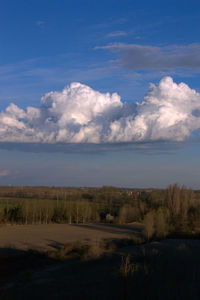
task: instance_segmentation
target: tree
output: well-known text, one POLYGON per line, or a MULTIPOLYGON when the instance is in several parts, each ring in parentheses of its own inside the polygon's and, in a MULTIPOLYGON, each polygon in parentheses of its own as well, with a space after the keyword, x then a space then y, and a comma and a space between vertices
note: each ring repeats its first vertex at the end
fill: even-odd
POLYGON ((168 226, 166 218, 166 211, 164 211, 164 209, 160 207, 156 213, 155 218, 155 225, 154 223, 155 233, 156 237, 160 238, 164 238, 167 235, 168 231, 168 226))
POLYGON ((181 197, 181 192, 180 188, 178 184, 173 184, 175 185, 170 185, 167 189, 167 193, 166 197, 167 207, 169 208, 170 212, 173 217, 179 215, 181 206, 181 202, 180 195, 181 197))
POLYGON ((148 241, 151 239, 154 233, 154 212, 152 211, 148 213, 147 213, 144 218, 144 233, 148 241))

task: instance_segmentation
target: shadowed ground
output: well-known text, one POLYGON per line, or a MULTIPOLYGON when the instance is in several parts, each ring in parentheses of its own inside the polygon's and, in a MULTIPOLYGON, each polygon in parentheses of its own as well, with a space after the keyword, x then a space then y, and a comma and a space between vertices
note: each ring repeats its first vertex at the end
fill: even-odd
POLYGON ((94 259, 84 260, 80 259, 58 260, 53 259, 40 252, 18 250, 14 249, 1 249, 0 254, 1 261, 0 262, 0 299, 11 300, 43 299, 78 300, 148 300, 200 300, 200 288, 199 284, 200 276, 200 259, 199 255, 200 247, 200 240, 177 240, 167 239, 162 241, 120 248, 110 254, 94 259), (128 269, 121 269, 122 265, 122 257, 127 257, 128 254, 130 258, 130 263, 126 266, 132 268, 124 275, 128 269), (12 256, 7 252, 13 252, 12 256))

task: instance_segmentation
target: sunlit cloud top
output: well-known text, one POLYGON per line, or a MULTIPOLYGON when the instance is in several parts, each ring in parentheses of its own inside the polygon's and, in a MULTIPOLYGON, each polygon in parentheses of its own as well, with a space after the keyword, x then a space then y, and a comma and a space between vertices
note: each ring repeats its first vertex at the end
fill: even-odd
POLYGON ((41 143, 92 143, 99 144, 103 143, 140 142, 165 141, 183 141, 190 136, 193 131, 200 128, 200 94, 184 83, 176 84, 171 77, 165 77, 156 85, 151 85, 142 102, 134 103, 123 103, 118 93, 100 93, 87 86, 80 83, 73 83, 59 92, 49 92, 42 97, 40 107, 29 107, 22 109, 12 103, 4 110, 0 114, 0 142, 41 143))

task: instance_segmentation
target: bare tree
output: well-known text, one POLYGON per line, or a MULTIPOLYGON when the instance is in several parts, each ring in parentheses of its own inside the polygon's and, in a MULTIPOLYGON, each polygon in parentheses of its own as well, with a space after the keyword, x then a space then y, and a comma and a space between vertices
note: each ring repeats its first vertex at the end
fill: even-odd
POLYGON ((150 211, 152 212, 147 213, 144 218, 144 233, 148 241, 151 239, 154 233, 154 212, 150 211))

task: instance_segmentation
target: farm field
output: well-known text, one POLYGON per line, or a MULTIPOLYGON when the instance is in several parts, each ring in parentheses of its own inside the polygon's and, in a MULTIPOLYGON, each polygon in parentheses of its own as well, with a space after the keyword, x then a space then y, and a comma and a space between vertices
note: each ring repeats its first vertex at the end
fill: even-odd
POLYGON ((0 204, 0 299, 6 300, 39 299, 96 300, 100 299, 127 300, 137 299, 142 300, 167 300, 200 299, 200 259, 199 255, 200 247, 200 193, 175 184, 164 190, 122 190, 111 187, 106 187, 98 189, 80 189, 20 188, 6 187, 1 191, 0 204))
POLYGON ((53 224, 31 225, 2 225, 0 228, 0 248, 14 248, 23 250, 30 249, 36 249, 42 251, 50 250, 55 247, 78 241, 85 242, 91 242, 96 243, 103 239, 117 239, 130 238, 130 236, 134 234, 138 235, 142 230, 143 226, 137 222, 132 224, 121 225, 105 224, 82 224, 78 225, 74 224, 53 224))

